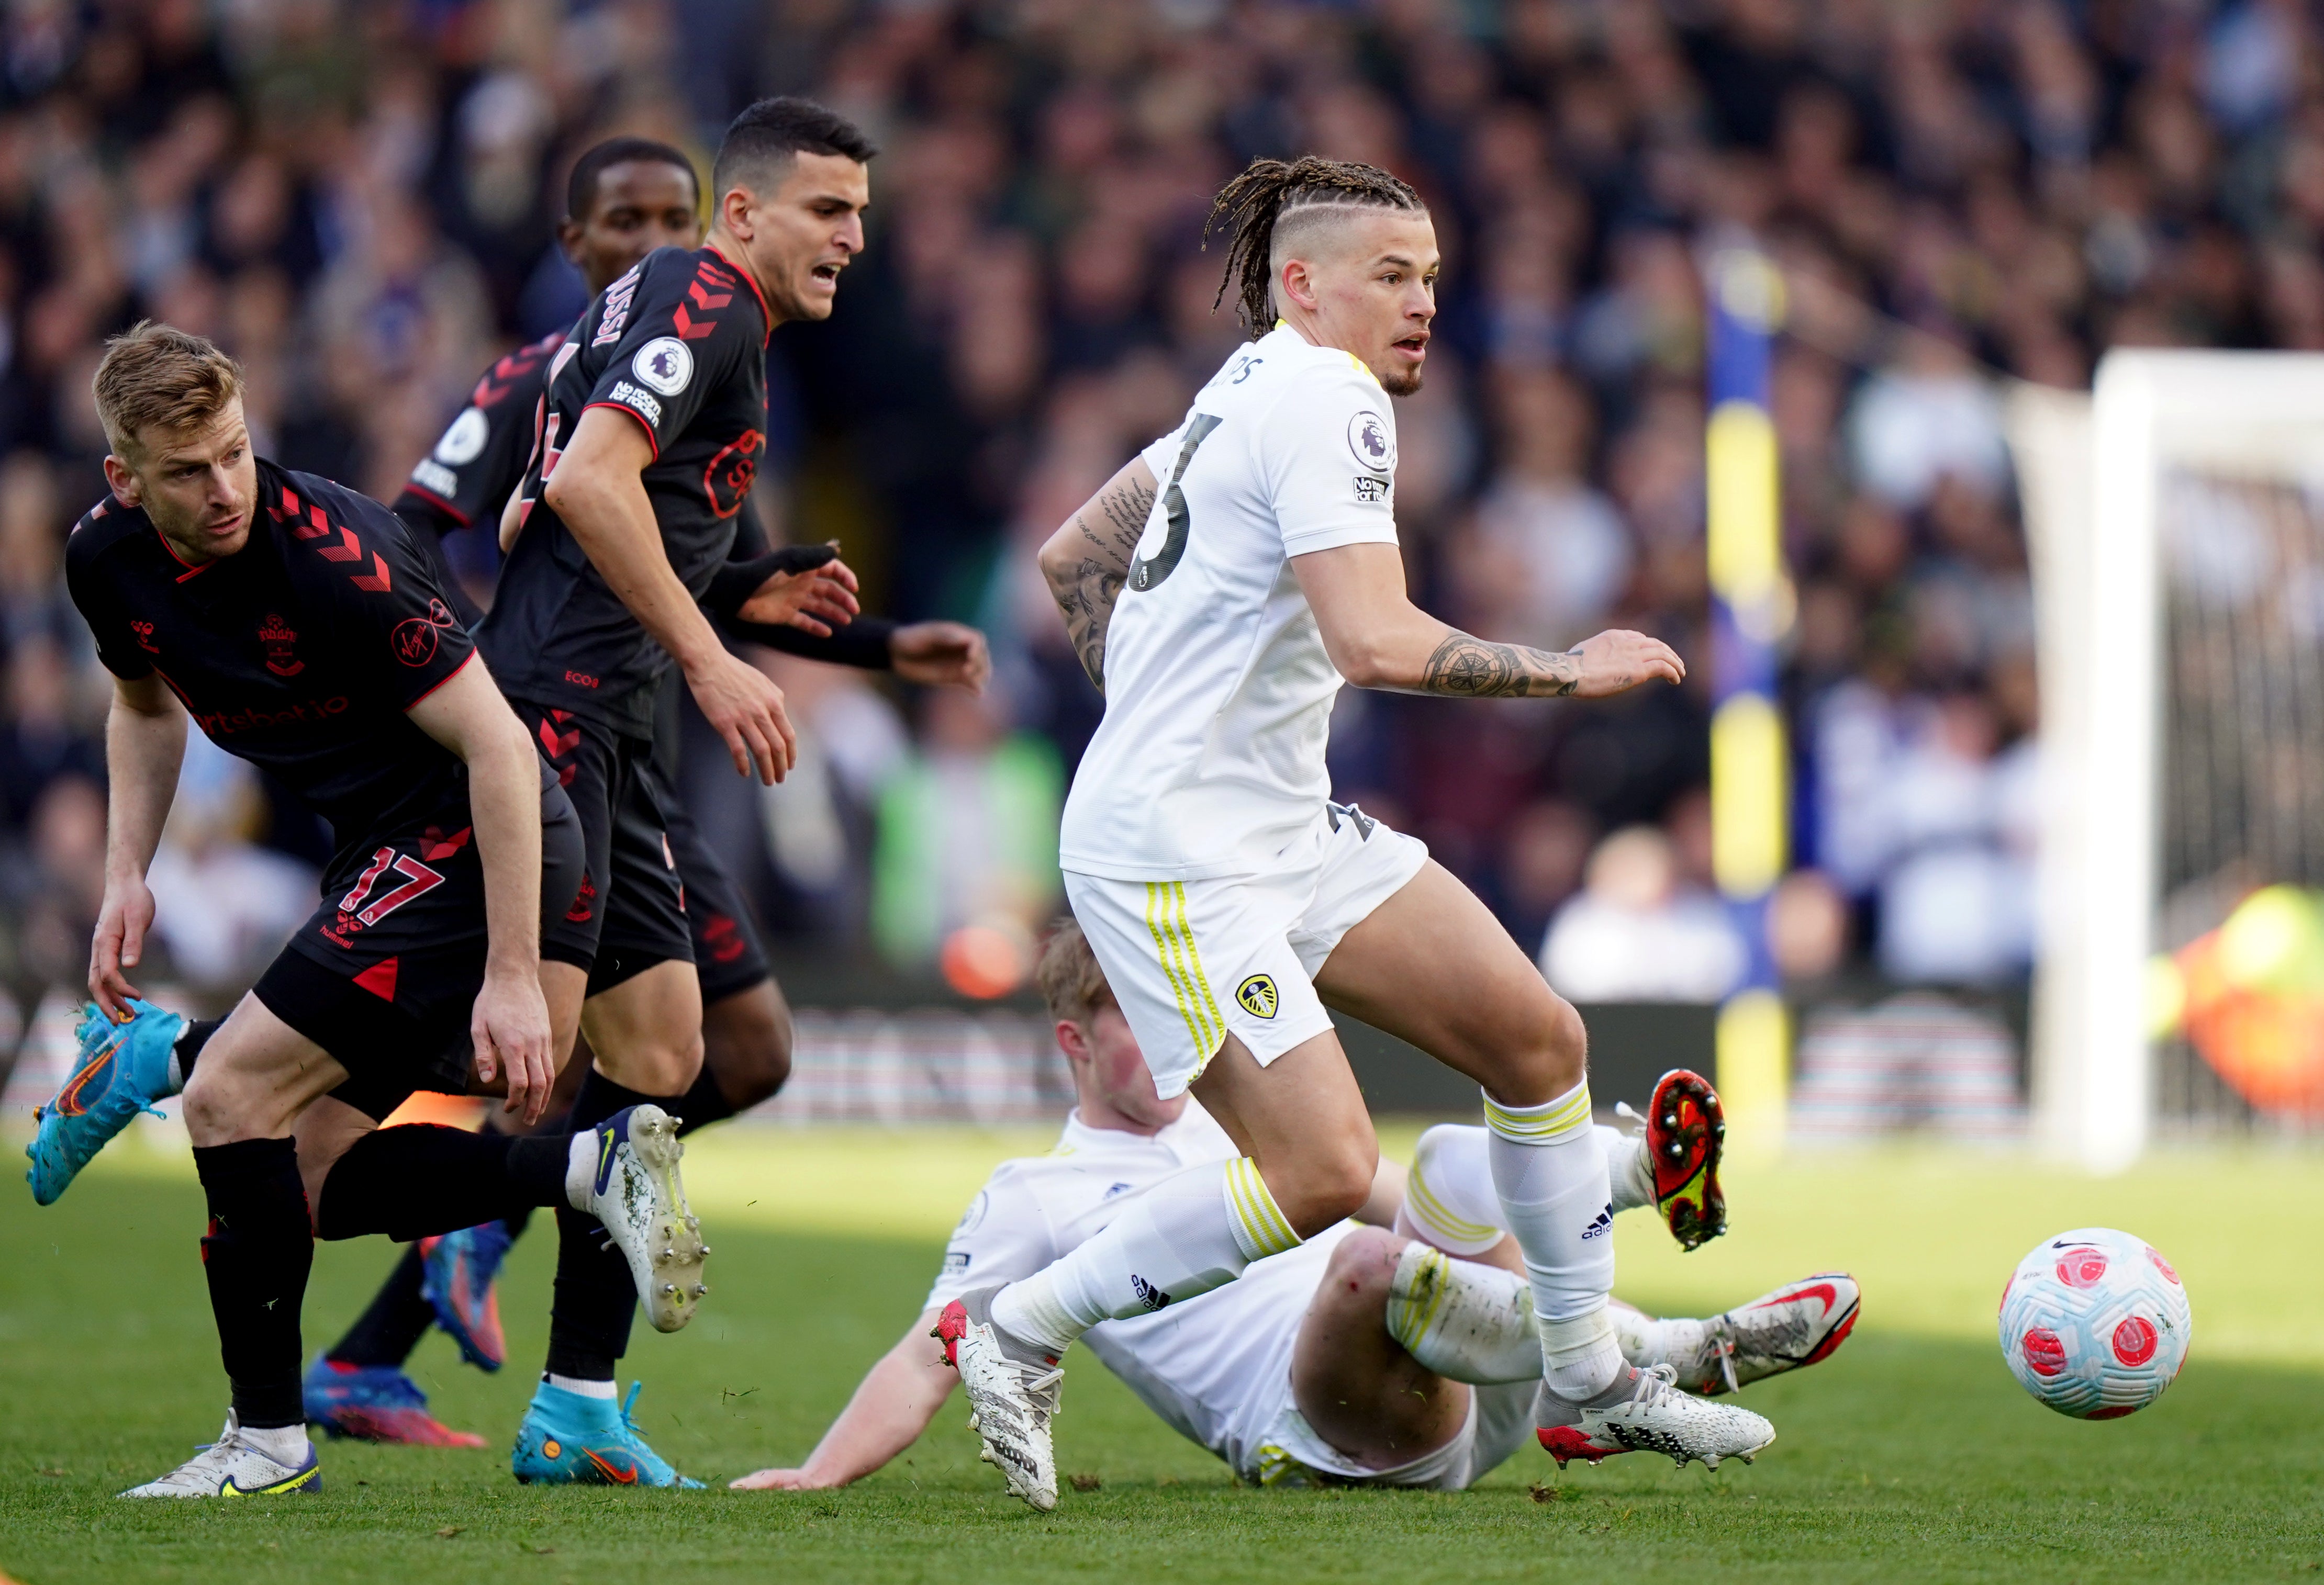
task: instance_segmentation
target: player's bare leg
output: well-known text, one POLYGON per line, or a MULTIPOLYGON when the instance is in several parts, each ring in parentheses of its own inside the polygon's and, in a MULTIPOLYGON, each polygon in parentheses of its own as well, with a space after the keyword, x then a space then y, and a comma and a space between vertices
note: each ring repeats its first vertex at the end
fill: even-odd
POLYGON ((1545 1359, 1539 1422, 1543 1442, 1562 1461, 1651 1446, 1683 1461, 1754 1455, 1774 1434, 1760 1417, 1684 1397, 1672 1388, 1667 1369, 1641 1372, 1627 1364, 1606 1304, 1613 1284, 1612 1202, 1608 1160, 1593 1126, 1586 1075, 1586 1037, 1578 1016, 1547 984, 1480 901, 1434 862, 1346 935, 1316 977, 1324 1000, 1407 1041, 1478 1081, 1485 1092, 1491 1171, 1507 1223, 1523 1255, 1545 1359))
POLYGON ((1406 1241, 1381 1229, 1363 1228, 1345 1237, 1334 1249, 1295 1343, 1291 1370, 1295 1399, 1303 1417, 1323 1441, 1356 1460, 1383 1469, 1411 1462, 1443 1446, 1462 1432, 1470 1412, 1471 1389, 1419 1362, 1382 1322, 1388 1312, 1406 1241))

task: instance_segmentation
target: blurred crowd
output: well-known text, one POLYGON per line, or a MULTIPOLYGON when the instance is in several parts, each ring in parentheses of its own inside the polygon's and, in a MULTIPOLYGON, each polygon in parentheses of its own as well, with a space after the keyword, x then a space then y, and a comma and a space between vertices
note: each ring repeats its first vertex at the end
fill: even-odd
MULTIPOLYGON (((2298 0, 13 0, 0 28, 0 965, 17 990, 78 980, 100 876, 103 677, 58 578, 62 534, 103 487, 87 384, 105 335, 148 314, 217 337, 244 362, 261 450, 391 498, 495 350, 570 321, 583 294, 550 238, 571 159, 604 135, 644 133, 706 155, 728 115, 761 92, 813 92, 879 136, 870 253, 847 274, 834 320, 775 336, 764 511, 789 536, 841 539, 877 611, 985 624, 1002 664, 991 696, 919 697, 776 659, 809 744, 799 777, 763 797, 690 736, 687 783, 778 938, 841 935, 901 963, 973 971, 1053 908, 1056 802, 1100 710, 1032 571, 1031 548, 1182 409, 1239 338, 1202 226, 1212 193, 1251 156, 1313 152, 1393 168, 1430 201, 1446 262, 1425 391, 1400 403, 1399 521, 1412 586, 1427 608, 1482 635, 1561 648, 1609 625, 1655 631, 1693 660, 1693 681, 1594 707, 1343 695, 1333 750, 1339 793, 1429 842, 1577 998, 1715 1000, 1742 970, 1744 948, 1708 889, 1702 255, 1713 240, 1756 234, 1794 284, 1772 390, 1797 616, 1784 641, 1799 814, 1778 955, 1802 982, 1857 971, 1895 982, 2008 987, 2027 972, 2036 729, 2026 558, 2001 425, 2000 376, 2080 388, 2109 346, 2324 346, 2324 60, 2298 0)), ((181 978, 229 987, 294 907, 325 840, 223 759, 197 752, 168 846, 163 930, 181 978)), ((471 546, 460 565, 487 583, 490 548, 471 546)))

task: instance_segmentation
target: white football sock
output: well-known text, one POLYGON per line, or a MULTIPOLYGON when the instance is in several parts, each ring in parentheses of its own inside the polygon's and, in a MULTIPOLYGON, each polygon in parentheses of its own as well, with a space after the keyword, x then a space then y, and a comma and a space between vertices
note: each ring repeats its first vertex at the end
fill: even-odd
POLYGON ((1140 1315, 1222 1286, 1241 1275, 1250 1261, 1290 1249, 1302 1242, 1280 1212, 1251 1158, 1240 1157, 1186 1168, 1128 1198, 1111 1223, 1031 1279, 1009 1285, 993 1296, 992 1322, 1019 1339, 1060 1355, 1084 1330, 1103 1321, 1140 1315))
POLYGON ((1643 1129, 1632 1135, 1610 1125, 1596 1125, 1594 1129, 1609 1166, 1609 1200, 1616 1213, 1637 1208, 1652 1208, 1656 1202, 1654 1171, 1643 1129))
POLYGON ((1407 1177, 1405 1197, 1396 1230, 1456 1255, 1475 1255, 1489 1250, 1508 1234, 1490 1167, 1487 1129, 1477 1126, 1443 1124, 1430 1128, 1419 1138, 1407 1177))
MULTIPOLYGON (((1491 1248, 1507 1230, 1489 1159, 1489 1130, 1473 1125, 1440 1124, 1421 1135, 1410 1169, 1400 1230, 1455 1254, 1477 1254, 1491 1248)), ((1653 1167, 1643 1132, 1627 1133, 1613 1125, 1594 1125, 1593 1129, 1609 1163, 1609 1201, 1617 1213, 1655 1204, 1653 1167)))
POLYGON ((1618 1344, 1604 1313, 1614 1275, 1611 1198, 1606 1154, 1592 1127, 1587 1082, 1542 1105, 1513 1108, 1485 1096, 1491 1172, 1508 1226, 1523 1251, 1553 1391, 1569 1398, 1588 1397, 1609 1385, 1624 1366, 1618 1344))
POLYGON ((302 1424, 286 1427, 270 1428, 240 1427, 240 1434, 244 1442, 283 1466, 295 1469, 305 1462, 310 1443, 306 1426, 302 1424))
POLYGON ((1653 1318, 1617 1301, 1608 1307, 1626 1362, 1640 1368, 1697 1356, 1702 1348, 1705 1322, 1692 1318, 1653 1318))
POLYGON ((611 1402, 616 1396, 615 1381, 610 1378, 601 1380, 576 1378, 552 1373, 544 1373, 543 1381, 548 1385, 564 1391, 586 1397, 600 1398, 611 1402))
POLYGON ((1419 1363, 1441 1376, 1474 1385, 1536 1380, 1542 1377, 1543 1355, 1529 1289, 1524 1277, 1499 1267, 1448 1257, 1425 1241, 1407 1243, 1399 1257, 1386 1310, 1386 1329, 1419 1363))
POLYGON ((597 1163, 595 1128, 585 1128, 575 1133, 568 1147, 568 1160, 564 1186, 567 1202, 576 1211, 587 1213, 595 1185, 597 1163))

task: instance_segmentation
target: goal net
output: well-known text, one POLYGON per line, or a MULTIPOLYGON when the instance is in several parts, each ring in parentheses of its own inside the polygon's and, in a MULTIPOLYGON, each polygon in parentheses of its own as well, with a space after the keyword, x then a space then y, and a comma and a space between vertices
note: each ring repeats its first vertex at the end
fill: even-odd
POLYGON ((2133 351, 2108 355, 2088 398, 2021 387, 2011 399, 2010 425, 2034 572, 2046 787, 2033 1057, 2035 1127, 2044 1144, 2099 1171, 2121 1169, 2154 1139, 2214 1133, 2307 1132, 2324 1128, 2324 355, 2133 351))

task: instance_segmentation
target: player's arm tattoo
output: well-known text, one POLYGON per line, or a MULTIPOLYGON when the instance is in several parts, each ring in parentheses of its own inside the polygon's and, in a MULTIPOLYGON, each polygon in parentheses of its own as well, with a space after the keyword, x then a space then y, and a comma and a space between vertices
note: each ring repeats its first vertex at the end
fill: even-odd
POLYGON ((1073 519, 1076 554, 1070 558, 1044 559, 1045 573, 1078 658, 1093 683, 1102 688, 1105 631, 1156 498, 1156 489, 1134 476, 1119 478, 1098 495, 1073 519))
POLYGON ((1434 650, 1425 666, 1418 692, 1471 697, 1566 696, 1574 693, 1581 682, 1582 661, 1579 651, 1552 652, 1518 645, 1489 642, 1453 630, 1434 650))

